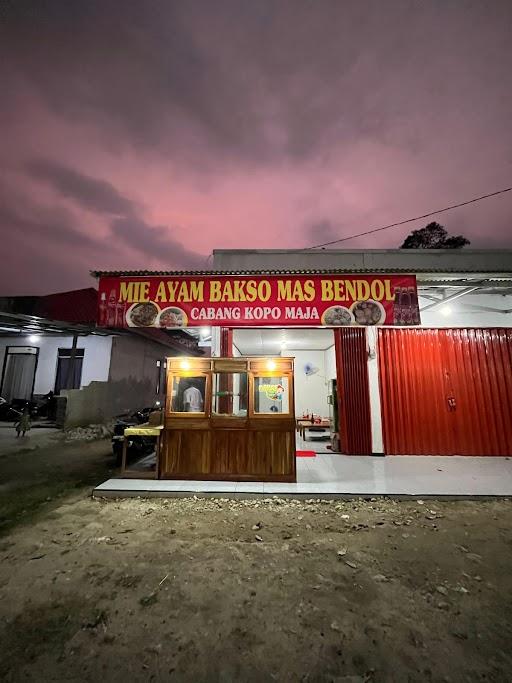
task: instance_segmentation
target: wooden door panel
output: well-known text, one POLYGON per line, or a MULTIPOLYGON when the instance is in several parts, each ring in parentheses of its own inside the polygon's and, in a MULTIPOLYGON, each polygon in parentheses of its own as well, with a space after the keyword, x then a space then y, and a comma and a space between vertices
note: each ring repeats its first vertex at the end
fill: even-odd
POLYGON ((212 474, 230 473, 235 474, 246 473, 247 469, 247 432, 243 430, 217 430, 212 433, 212 443, 211 470, 212 474))
POLYGON ((184 474, 203 474, 208 472, 210 467, 210 432, 205 430, 168 430, 163 450, 164 454, 162 460, 161 473, 162 477, 173 475, 184 474))

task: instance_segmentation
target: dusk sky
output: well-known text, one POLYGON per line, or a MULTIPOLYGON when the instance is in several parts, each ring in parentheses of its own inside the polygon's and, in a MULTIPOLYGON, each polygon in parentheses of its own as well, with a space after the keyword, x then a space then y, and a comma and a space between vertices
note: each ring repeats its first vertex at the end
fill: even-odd
MULTIPOLYGON (((512 185, 512 2, 508 0, 353 0, 182 0, 115 0, 1 0, 0 5, 0 225, 2 252, 0 295, 43 293, 94 285, 89 269, 208 269, 213 248, 302 248, 396 221, 512 185)), ((512 247, 512 192, 437 217, 451 233, 464 233, 473 248, 512 247)), ((411 229, 425 226, 425 221, 342 243, 343 248, 397 248, 411 229)))

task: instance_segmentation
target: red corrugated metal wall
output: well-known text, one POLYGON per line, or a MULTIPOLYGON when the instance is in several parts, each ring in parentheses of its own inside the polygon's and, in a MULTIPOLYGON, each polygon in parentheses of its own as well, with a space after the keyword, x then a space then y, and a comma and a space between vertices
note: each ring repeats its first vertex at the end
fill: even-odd
POLYGON ((367 361, 368 363, 366 332, 366 328, 348 327, 334 329, 338 392, 338 402, 340 429, 341 452, 348 454, 371 454, 372 449, 370 406, 367 361))
POLYGON ((415 329, 405 330, 379 329, 379 368, 384 444, 386 454, 495 455, 512 455, 512 329, 415 329))

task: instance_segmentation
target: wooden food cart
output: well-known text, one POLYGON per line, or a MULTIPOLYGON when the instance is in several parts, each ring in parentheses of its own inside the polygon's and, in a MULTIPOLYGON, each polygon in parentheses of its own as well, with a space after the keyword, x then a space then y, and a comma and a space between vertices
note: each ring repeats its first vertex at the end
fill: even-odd
POLYGON ((168 479, 239 480, 296 482, 293 358, 238 357, 234 358, 167 358, 167 393, 163 435, 158 462, 158 477, 168 479))

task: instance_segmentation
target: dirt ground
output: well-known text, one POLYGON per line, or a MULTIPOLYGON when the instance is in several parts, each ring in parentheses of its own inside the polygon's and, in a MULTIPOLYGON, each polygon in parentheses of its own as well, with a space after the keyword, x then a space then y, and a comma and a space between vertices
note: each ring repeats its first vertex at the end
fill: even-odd
POLYGON ((82 442, 65 443, 62 433, 58 437, 52 436, 50 440, 42 438, 33 429, 30 436, 19 440, 18 450, 13 452, 12 443, 7 443, 5 437, 0 443, 0 534, 3 534, 18 524, 32 521, 40 514, 58 505, 62 499, 75 490, 81 490, 90 493, 92 487, 114 474, 114 461, 109 440, 105 440, 86 443, 82 442))
POLYGON ((2 531, 0 542, 0 678, 5 681, 253 681, 334 681, 338 683, 433 681, 512 681, 511 501, 448 502, 383 500, 327 501, 176 499, 91 500, 91 486, 109 474, 112 463, 106 442, 59 447, 0 458, 2 531))

